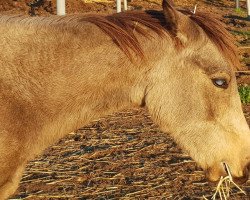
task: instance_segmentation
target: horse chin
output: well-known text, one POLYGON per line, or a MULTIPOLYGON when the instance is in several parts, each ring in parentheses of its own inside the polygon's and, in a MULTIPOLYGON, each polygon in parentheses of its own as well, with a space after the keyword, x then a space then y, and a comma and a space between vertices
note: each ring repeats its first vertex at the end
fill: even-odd
POLYGON ((224 164, 222 161, 221 163, 213 165, 214 166, 210 167, 207 169, 205 171, 206 178, 211 182, 214 183, 219 181, 222 176, 224 177, 228 175, 226 171, 225 172, 224 164))

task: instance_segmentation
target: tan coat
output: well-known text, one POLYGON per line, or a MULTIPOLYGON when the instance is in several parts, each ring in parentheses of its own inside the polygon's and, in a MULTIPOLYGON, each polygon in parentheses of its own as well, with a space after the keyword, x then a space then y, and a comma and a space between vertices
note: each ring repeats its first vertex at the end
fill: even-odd
POLYGON ((141 106, 147 106, 154 121, 160 126, 163 131, 171 133, 176 140, 207 173, 210 180, 217 180, 221 175, 225 175, 222 163, 227 163, 233 176, 242 179, 247 179, 247 166, 250 160, 250 132, 242 111, 233 69, 238 63, 235 48, 227 31, 223 28, 222 24, 209 15, 200 14, 192 15, 186 11, 179 12, 170 4, 163 0, 163 12, 134 12, 122 13, 109 16, 86 16, 46 17, 32 18, 17 16, 0 16, 0 124, 0 199, 5 199, 15 192, 27 161, 31 159, 49 145, 53 143, 66 134, 79 128, 92 120, 104 115, 126 108, 141 106))

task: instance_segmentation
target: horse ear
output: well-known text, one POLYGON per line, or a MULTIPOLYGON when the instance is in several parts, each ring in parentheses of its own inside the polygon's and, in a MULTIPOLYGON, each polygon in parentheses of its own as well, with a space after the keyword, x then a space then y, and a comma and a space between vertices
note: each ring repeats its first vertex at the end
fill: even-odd
POLYGON ((177 35, 178 25, 178 11, 175 9, 174 4, 172 0, 163 0, 162 4, 163 12, 163 13, 165 17, 166 27, 169 29, 172 34, 176 36, 177 35))

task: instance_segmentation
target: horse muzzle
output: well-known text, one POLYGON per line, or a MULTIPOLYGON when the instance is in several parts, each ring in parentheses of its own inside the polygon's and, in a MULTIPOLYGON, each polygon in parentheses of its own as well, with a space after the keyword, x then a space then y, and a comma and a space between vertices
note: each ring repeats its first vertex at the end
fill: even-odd
POLYGON ((225 163, 222 163, 216 166, 211 167, 206 170, 206 177, 209 181, 213 183, 218 182, 221 177, 225 177, 229 175, 229 172, 233 178, 233 181, 238 184, 242 184, 248 181, 250 176, 250 162, 248 162, 248 163, 244 168, 243 170, 239 170, 239 172, 237 173, 230 171, 230 165, 229 167, 228 165, 229 169, 225 167, 225 163), (229 170, 230 172, 227 171, 229 170))

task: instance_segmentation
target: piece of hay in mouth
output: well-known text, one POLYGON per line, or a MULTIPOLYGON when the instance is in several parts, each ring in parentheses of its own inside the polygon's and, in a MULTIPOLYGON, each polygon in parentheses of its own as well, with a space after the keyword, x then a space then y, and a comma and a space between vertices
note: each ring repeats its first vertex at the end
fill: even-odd
MULTIPOLYGON (((229 176, 223 177, 221 177, 219 181, 214 194, 211 198, 211 200, 216 200, 218 196, 220 199, 221 200, 227 200, 230 196, 231 189, 234 187, 238 189, 240 192, 246 195, 245 191, 242 190, 233 180, 231 173, 227 164, 225 163, 223 163, 225 168, 228 175, 229 176)), ((204 196, 202 197, 206 200, 209 200, 204 196)))

